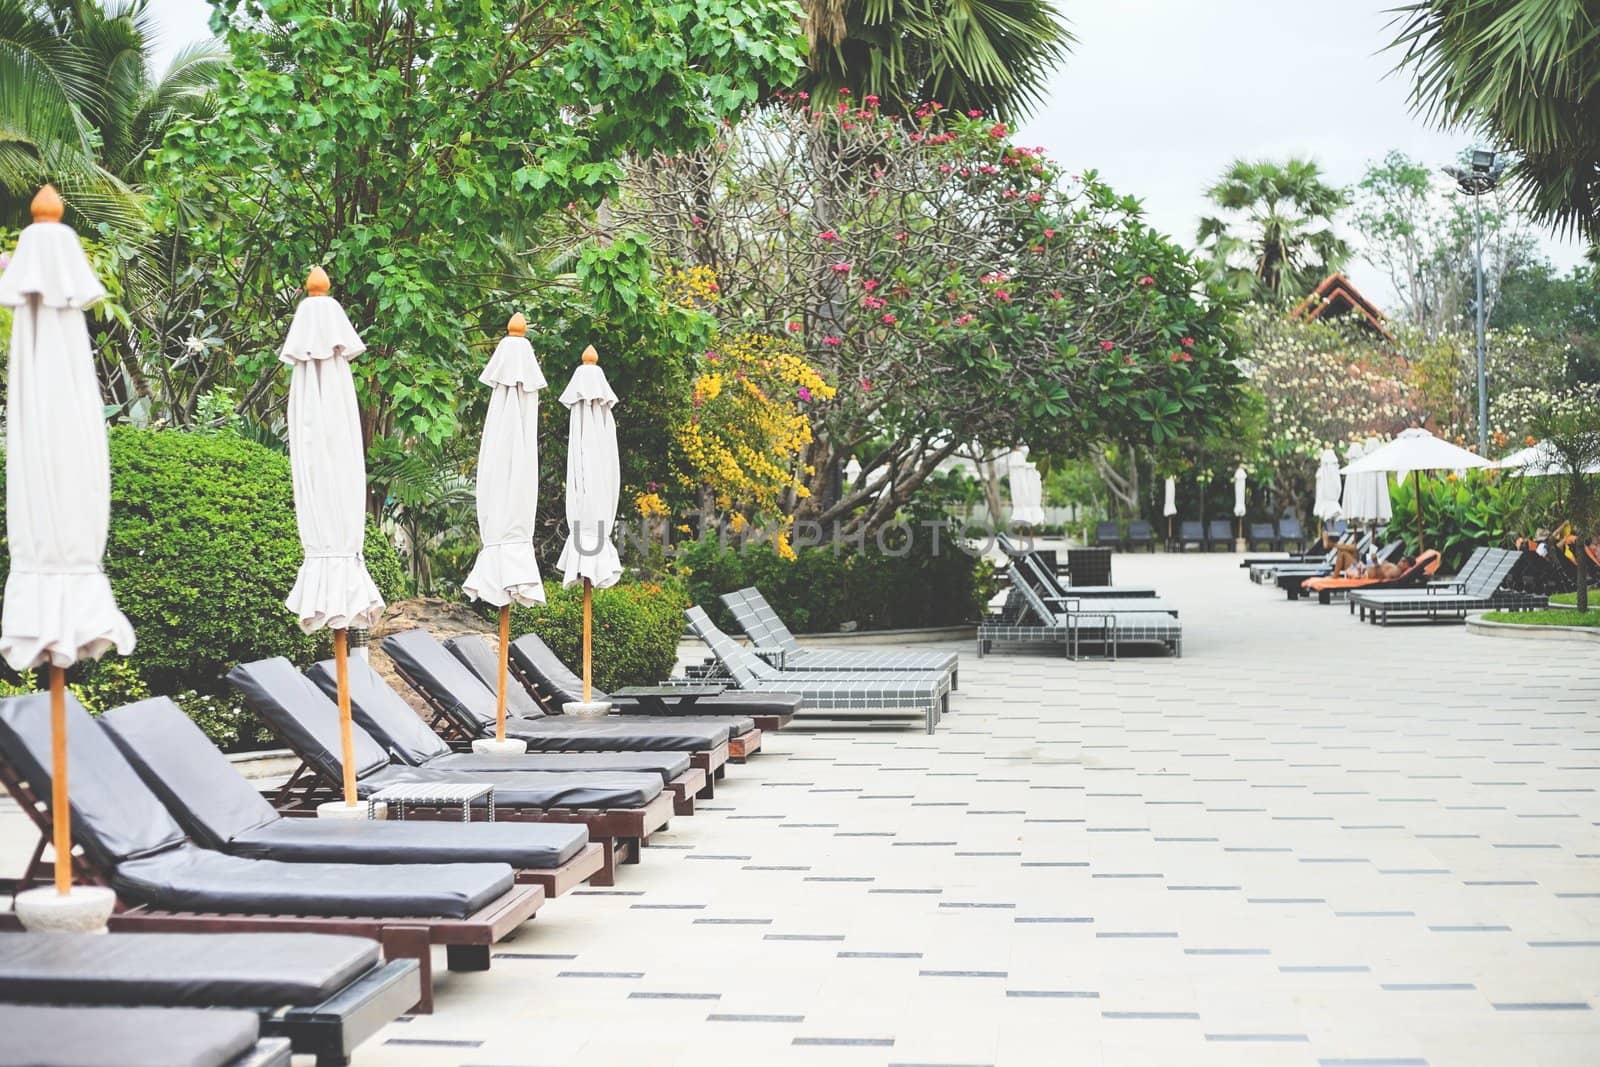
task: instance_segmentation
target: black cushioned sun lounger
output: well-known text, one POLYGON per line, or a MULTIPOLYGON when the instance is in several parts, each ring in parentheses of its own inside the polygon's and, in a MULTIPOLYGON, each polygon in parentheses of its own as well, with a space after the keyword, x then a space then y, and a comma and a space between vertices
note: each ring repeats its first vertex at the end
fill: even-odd
MULTIPOLYGON (((716 722, 733 719, 731 744, 739 747, 750 724, 762 731, 777 730, 788 724, 803 706, 803 698, 793 694, 728 692, 700 696, 692 703, 679 707, 669 699, 664 701, 671 709, 666 720, 660 715, 650 715, 634 699, 617 697, 591 687, 591 694, 596 700, 610 701, 616 714, 654 721, 679 721, 683 718, 701 718, 716 722)), ((524 688, 524 695, 546 714, 558 714, 564 704, 581 700, 582 682, 541 638, 530 633, 513 640, 509 652, 513 672, 524 688)), ((494 689, 497 664, 494 652, 482 635, 464 635, 445 641, 446 647, 490 688, 494 689)))
MULTIPOLYGON (((514 886, 512 868, 503 864, 412 864, 376 866, 255 860, 207 850, 193 844, 111 740, 70 694, 67 699, 69 779, 74 837, 82 846, 81 873, 88 879, 104 878, 127 909, 111 917, 113 930, 278 930, 356 934, 381 939, 392 957, 403 955, 417 959, 423 971, 421 1011, 431 1010, 430 942, 448 945, 452 969, 486 969, 490 946, 534 914, 545 897, 539 886, 514 886)), ((47 694, 33 694, 0 701, 0 778, 45 835, 50 828, 45 799, 50 792, 51 733, 47 694)), ((24 880, 38 874, 37 851, 24 880)))
POLYGON ((235 855, 293 862, 374 863, 505 863, 517 871, 517 881, 542 886, 549 897, 573 888, 603 865, 603 848, 590 844, 582 826, 506 822, 459 825, 425 821, 290 819, 277 812, 171 700, 162 696, 106 712, 99 721, 138 772, 198 845, 235 855))
MULTIPOLYGON (((508 719, 507 735, 526 741, 530 749, 543 752, 620 751, 677 751, 694 753, 694 765, 711 772, 720 770, 729 755, 729 742, 735 729, 754 730, 753 722, 727 718, 655 720, 640 716, 608 716, 602 719, 577 719, 562 714, 508 719)), ((416 629, 386 637, 382 645, 401 675, 436 712, 435 725, 447 725, 465 739, 493 735, 496 712, 495 693, 425 630, 416 629)))
POLYGON ((189 1008, 48 1007, 0 1003, 0 1067, 290 1067, 290 1042, 283 1038, 261 1038, 258 1018, 251 1012, 189 1008))
MULTIPOLYGON (((527 771, 495 775, 491 781, 470 772, 419 768, 392 763, 388 751, 357 723, 352 723, 357 788, 361 797, 369 796, 388 786, 433 783, 485 783, 494 785, 495 820, 584 823, 591 838, 605 848, 605 864, 590 880, 597 885, 612 885, 620 844, 626 860, 637 861, 639 848, 652 832, 665 828, 674 812, 671 794, 665 791, 660 774, 613 772, 564 773, 527 771)), ((304 763, 278 793, 279 806, 337 797, 343 779, 338 711, 333 701, 286 660, 280 657, 237 666, 227 676, 254 712, 304 763)), ((459 820, 458 808, 430 808, 409 803, 406 811, 416 817, 459 820)), ((476 811, 487 815, 487 802, 479 802, 476 811)))
POLYGON ((792 673, 778 670, 718 629, 703 609, 695 605, 686 610, 690 629, 706 643, 719 665, 740 689, 755 692, 769 690, 799 693, 807 702, 802 718, 858 721, 879 719, 889 721, 922 720, 928 733, 932 733, 949 702, 950 675, 936 672, 887 671, 877 674, 792 673))
POLYGON ((746 587, 719 597, 752 643, 752 650, 774 666, 785 671, 851 673, 857 672, 908 671, 944 672, 951 675, 952 688, 958 688, 959 655, 953 652, 882 649, 844 650, 807 648, 801 645, 760 591, 754 587, 746 587))
MULTIPOLYGON (((358 723, 403 764, 419 768, 468 773, 499 781, 498 775, 510 774, 508 781, 514 784, 518 774, 528 771, 562 773, 624 772, 656 775, 674 794, 675 814, 692 815, 694 796, 705 788, 707 776, 703 770, 692 766, 689 754, 672 752, 529 753, 513 756, 495 756, 453 750, 370 665, 363 661, 348 664, 353 717, 358 723)), ((337 699, 336 669, 331 660, 310 667, 306 674, 331 699, 337 699)))
POLYGON ((357 1046, 405 1012, 421 995, 417 964, 409 960, 383 961, 377 942, 364 938, 318 934, 124 933, 104 934, 0 933, 0 1003, 93 1007, 191 1007, 244 1009, 257 1013, 263 1035, 288 1037, 295 1053, 318 1056, 319 1067, 343 1065, 357 1046))

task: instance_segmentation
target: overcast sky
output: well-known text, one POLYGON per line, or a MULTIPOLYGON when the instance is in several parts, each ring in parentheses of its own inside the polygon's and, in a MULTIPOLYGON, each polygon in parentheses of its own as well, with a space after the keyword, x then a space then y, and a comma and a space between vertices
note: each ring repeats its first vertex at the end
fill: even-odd
MULTIPOLYGON (((1448 163, 1471 139, 1434 130, 1411 116, 1406 101, 1409 82, 1402 76, 1389 77, 1394 54, 1381 52, 1393 35, 1386 12, 1400 0, 1345 0, 1337 5, 1300 0, 1076 0, 1062 5, 1079 40, 1070 58, 1052 80, 1047 102, 1022 128, 1020 140, 1038 144, 1074 169, 1096 168, 1117 190, 1141 197, 1153 225, 1189 244, 1206 205, 1203 190, 1234 157, 1281 159, 1294 154, 1316 159, 1336 183, 1355 183, 1369 164, 1394 147, 1426 162, 1448 163)), ((152 0, 162 36, 158 66, 189 41, 207 35, 210 7, 204 0, 152 0)), ((1348 269, 1358 285, 1383 304, 1391 291, 1386 279, 1359 260, 1348 269)), ((1580 260, 1576 246, 1547 241, 1550 256, 1564 268, 1580 260)))

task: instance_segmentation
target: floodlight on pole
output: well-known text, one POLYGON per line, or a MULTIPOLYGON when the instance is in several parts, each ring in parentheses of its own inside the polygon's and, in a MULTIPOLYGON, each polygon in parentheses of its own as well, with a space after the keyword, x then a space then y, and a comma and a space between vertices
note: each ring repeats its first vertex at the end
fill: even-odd
POLYGON ((1505 168, 1494 151, 1480 148, 1471 151, 1469 167, 1447 166, 1442 170, 1455 180, 1460 191, 1473 199, 1475 232, 1475 279, 1476 357, 1478 408, 1478 433, 1479 455, 1488 455, 1488 414, 1483 249, 1483 228, 1480 198, 1496 188, 1505 168))

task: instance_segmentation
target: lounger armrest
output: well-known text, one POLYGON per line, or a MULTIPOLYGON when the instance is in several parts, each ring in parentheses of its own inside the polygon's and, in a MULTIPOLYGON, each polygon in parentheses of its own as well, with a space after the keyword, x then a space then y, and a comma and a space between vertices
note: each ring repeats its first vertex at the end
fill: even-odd
POLYGON ((689 677, 671 677, 661 680, 658 684, 662 686, 679 687, 703 687, 706 683, 706 678, 711 677, 713 672, 708 671, 703 674, 696 676, 691 665, 689 677))
POLYGON ((773 667, 777 669, 784 669, 786 660, 787 650, 779 646, 769 646, 753 645, 749 647, 752 652, 773 667))
POLYGON ((1428 595, 1440 594, 1452 595, 1464 593, 1464 584, 1456 581, 1437 581, 1428 583, 1422 587, 1428 595))
POLYGON ((1076 614, 1081 612, 1083 598, 1079 597, 1072 597, 1063 596, 1050 598, 1051 602, 1062 606, 1062 612, 1066 614, 1076 614))

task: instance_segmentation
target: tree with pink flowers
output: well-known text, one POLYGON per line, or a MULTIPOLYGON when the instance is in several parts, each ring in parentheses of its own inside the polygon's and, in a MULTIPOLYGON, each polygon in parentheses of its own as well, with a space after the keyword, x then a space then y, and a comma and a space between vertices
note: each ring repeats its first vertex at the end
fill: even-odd
POLYGON ((1156 451, 1227 425, 1241 378, 1229 355, 1230 302, 1207 290, 1190 255, 1144 225, 1137 201, 1116 194, 1093 174, 1068 175, 1041 152, 1016 142, 1008 126, 976 111, 959 114, 930 103, 909 116, 887 116, 875 97, 814 101, 799 92, 757 112, 703 150, 637 160, 609 226, 644 231, 663 260, 714 270, 720 287, 719 315, 746 328, 792 338, 838 390, 832 400, 811 405, 813 440, 804 462, 810 493, 790 502, 797 515, 852 530, 870 530, 893 518, 944 459, 963 448, 1005 448, 1025 440, 1038 454, 1079 455, 1109 441, 1132 441, 1156 451), (840 468, 854 454, 864 470, 841 492, 840 468))

